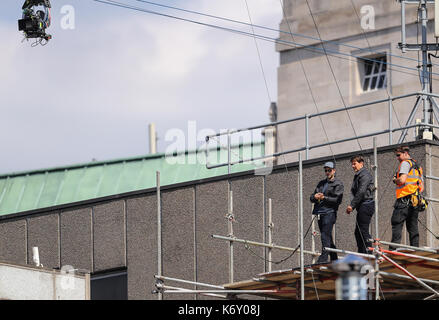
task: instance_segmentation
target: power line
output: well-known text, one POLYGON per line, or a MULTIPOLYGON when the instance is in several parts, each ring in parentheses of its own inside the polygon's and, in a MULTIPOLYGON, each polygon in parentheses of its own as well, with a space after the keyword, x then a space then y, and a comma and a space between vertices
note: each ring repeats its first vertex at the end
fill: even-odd
MULTIPOLYGON (((356 58, 365 61, 379 62, 391 66, 404 69, 416 71, 416 77, 418 72, 417 68, 413 68, 402 65, 398 65, 393 63, 379 61, 372 58, 362 57, 353 54, 345 53, 334 50, 322 49, 315 47, 311 47, 303 44, 270 37, 258 34, 252 34, 248 32, 226 27, 215 25, 194 20, 166 14, 129 5, 112 0, 91 0, 91 1, 137 11, 151 14, 173 19, 192 23, 217 29, 250 37, 257 37, 258 39, 270 42, 277 43, 294 48, 302 48, 305 50, 313 52, 322 52, 326 55, 334 56, 334 57, 358 63, 360 61, 353 60, 349 58, 356 58), (340 57, 337 55, 347 56, 347 58, 340 57)), ((415 74, 395 69, 389 67, 390 70, 403 73, 414 76, 415 74)), ((438 76, 439 76, 439 73, 431 73, 438 76)), ((439 80, 438 78, 433 80, 439 80)))
MULTIPOLYGON (((269 101, 267 102, 271 103, 272 102, 265 73, 263 66, 262 60, 258 44, 255 35, 254 37, 254 41, 258 57, 261 70, 264 81, 268 99, 269 101)), ((250 23, 251 23, 252 27, 252 32, 254 36, 255 34, 255 33, 251 17, 250 10, 248 5, 247 0, 244 0, 250 23)))
MULTIPOLYGON (((349 121, 356 137, 356 140, 361 151, 363 154, 363 150, 359 141, 359 139, 352 121, 349 111, 347 110, 347 106, 345 102, 344 97, 341 91, 341 89, 339 85, 332 66, 328 56, 326 53, 326 49, 322 41, 322 47, 325 53, 325 56, 336 86, 341 99, 345 109, 346 109, 346 113, 348 116, 349 121)), ((318 35, 319 39, 321 39, 320 31, 319 30, 312 11, 310 6, 308 0, 305 0, 307 5, 313 22, 318 35)))
MULTIPOLYGON (((298 51, 300 65, 302 70, 309 90, 317 113, 320 113, 315 97, 313 93, 312 88, 303 63, 300 51, 298 51)), ((288 29, 290 30, 290 34, 293 41, 295 41, 293 34, 291 31, 292 30, 289 22, 286 15, 282 0, 279 0, 282 9, 282 13, 284 18, 287 23, 288 29)), ((321 116, 319 115, 318 117, 319 119, 328 143, 330 142, 329 139, 328 135, 321 116)), ((331 145, 329 145, 329 148, 331 152, 334 162, 335 163, 336 163, 335 156, 331 145)))
MULTIPOLYGON (((303 38, 327 43, 331 43, 342 46, 363 51, 367 51, 371 53, 381 53, 377 51, 370 48, 367 49, 347 44, 343 42, 334 40, 324 40, 320 39, 310 36, 302 34, 292 32, 290 27, 288 32, 280 29, 271 28, 266 26, 257 25, 252 23, 248 23, 234 19, 227 18, 215 15, 205 13, 197 11, 185 9, 178 7, 167 5, 162 4, 150 1, 142 0, 135 0, 135 1, 151 5, 174 10, 193 14, 225 21, 243 25, 250 26, 256 28, 272 31, 303 38)), ((417 59, 402 56, 389 53, 389 57, 390 56, 398 58, 417 62, 417 59)), ((438 66, 438 64, 434 64, 438 66)))

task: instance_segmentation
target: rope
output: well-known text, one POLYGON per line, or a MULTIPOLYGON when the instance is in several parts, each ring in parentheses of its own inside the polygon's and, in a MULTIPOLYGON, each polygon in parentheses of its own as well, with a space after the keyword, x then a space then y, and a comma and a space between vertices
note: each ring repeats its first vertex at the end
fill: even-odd
POLYGON ((439 236, 438 236, 429 229, 418 217, 418 222, 429 232, 438 240, 439 240, 439 236))

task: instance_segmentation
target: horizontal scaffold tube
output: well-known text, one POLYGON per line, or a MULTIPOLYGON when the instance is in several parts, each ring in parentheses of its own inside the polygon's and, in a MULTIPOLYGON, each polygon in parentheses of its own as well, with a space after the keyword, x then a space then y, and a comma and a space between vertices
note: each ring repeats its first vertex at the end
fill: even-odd
POLYGON ((418 247, 402 244, 390 242, 385 241, 377 239, 378 240, 372 239, 371 239, 368 241, 376 242, 387 245, 400 248, 404 248, 411 249, 419 251, 427 252, 432 253, 439 253, 437 249, 430 248, 426 248, 418 247))
MULTIPOLYGON (((223 240, 230 241, 247 244, 249 245, 260 246, 275 249, 290 251, 295 251, 296 249, 299 253, 300 252, 300 248, 297 249, 288 247, 273 245, 262 243, 231 237, 222 236, 218 235, 212 235, 213 238, 223 240)), ((319 252, 315 252, 306 250, 303 250, 303 253, 310 254, 315 256, 319 256, 320 254, 319 252)))

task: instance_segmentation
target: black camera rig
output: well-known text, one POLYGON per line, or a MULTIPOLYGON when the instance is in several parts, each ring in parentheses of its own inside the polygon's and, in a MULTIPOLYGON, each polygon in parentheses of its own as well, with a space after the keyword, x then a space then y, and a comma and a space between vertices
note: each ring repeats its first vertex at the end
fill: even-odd
POLYGON ((26 0, 23 5, 22 9, 23 11, 22 15, 22 19, 18 20, 18 25, 19 31, 23 31, 26 39, 33 38, 37 39, 37 43, 43 44, 43 40, 47 42, 53 37, 46 33, 46 29, 50 26, 51 22, 51 7, 50 0, 26 0), (43 6, 42 10, 36 8, 34 7, 43 6))

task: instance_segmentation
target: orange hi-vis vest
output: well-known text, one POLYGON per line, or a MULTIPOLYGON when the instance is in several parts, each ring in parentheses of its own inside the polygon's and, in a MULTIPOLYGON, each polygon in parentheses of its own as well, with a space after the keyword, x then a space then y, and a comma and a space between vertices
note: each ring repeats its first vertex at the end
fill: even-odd
POLYGON ((406 182, 402 185, 398 185, 396 189, 396 197, 397 199, 413 194, 417 191, 422 192, 424 191, 423 178, 422 179, 423 172, 422 168, 419 168, 416 164, 414 165, 415 160, 409 159, 410 160, 405 160, 400 163, 396 176, 398 179, 400 175, 400 169, 403 162, 405 161, 409 162, 410 166, 410 170, 407 176, 406 182))

